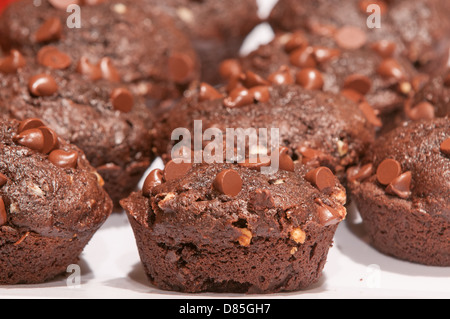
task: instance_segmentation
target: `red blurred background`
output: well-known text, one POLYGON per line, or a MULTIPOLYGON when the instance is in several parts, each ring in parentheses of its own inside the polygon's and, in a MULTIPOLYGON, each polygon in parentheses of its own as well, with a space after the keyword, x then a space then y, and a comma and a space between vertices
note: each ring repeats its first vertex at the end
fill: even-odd
POLYGON ((8 4, 14 0, 0 0, 0 14, 8 4))

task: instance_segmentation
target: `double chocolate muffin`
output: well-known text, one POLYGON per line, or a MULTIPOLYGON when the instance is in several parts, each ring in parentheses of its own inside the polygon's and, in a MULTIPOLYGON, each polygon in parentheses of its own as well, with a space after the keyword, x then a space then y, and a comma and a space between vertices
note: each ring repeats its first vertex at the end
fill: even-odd
POLYGON ((233 58, 239 55, 240 49, 245 39, 252 30, 259 24, 261 20, 258 15, 258 4, 256 0, 230 0, 226 1, 206 0, 201 1, 191 0, 142 0, 151 9, 158 6, 171 15, 177 22, 177 26, 186 32, 190 39, 200 59, 202 72, 201 79, 206 82, 214 84, 220 82, 220 77, 218 71, 219 65, 224 59, 233 58))
POLYGON ((32 284, 45 282, 66 271, 68 265, 76 263, 80 254, 93 235, 105 221, 112 211, 112 201, 101 186, 102 182, 101 178, 80 149, 62 139, 39 119, 27 119, 21 122, 1 119, 0 124, 0 265, 2 270, 0 274, 0 284, 32 284))
POLYGON ((224 133, 229 129, 279 130, 279 144, 288 148, 290 154, 293 158, 313 167, 322 166, 328 167, 344 181, 345 169, 356 164, 375 138, 375 126, 371 123, 377 120, 370 106, 362 110, 356 103, 340 95, 307 89, 295 84, 284 85, 272 84, 268 80, 250 75, 239 84, 228 94, 224 88, 217 90, 205 83, 193 85, 191 90, 187 91, 185 99, 175 105, 165 120, 158 124, 154 140, 163 159, 169 161, 174 144, 179 140, 172 140, 172 131, 178 128, 185 128, 194 137, 195 121, 201 122, 200 134, 205 133, 208 129, 212 128, 224 133))
POLYGON ((154 158, 151 148, 151 132, 154 124, 154 116, 142 99, 121 83, 113 81, 107 77, 94 79, 78 72, 80 68, 100 77, 106 75, 100 69, 88 63, 79 64, 71 58, 70 53, 51 45, 43 47, 36 55, 29 58, 24 56, 17 50, 12 50, 8 56, 0 59, 0 111, 4 115, 21 120, 29 118, 40 118, 64 139, 81 148, 90 162, 105 180, 105 188, 118 207, 119 200, 129 195, 135 188, 143 174, 154 158))
POLYGON ((155 170, 147 178, 142 192, 137 192, 121 202, 127 213, 132 226, 143 265, 150 281, 160 289, 194 293, 203 292, 254 293, 272 293, 307 289, 320 278, 337 227, 347 214, 344 205, 346 198, 345 190, 328 168, 321 167, 314 169, 293 161, 287 154, 287 149, 279 152, 279 171, 271 174, 263 174, 258 165, 250 166, 245 162, 235 163, 192 164, 172 161, 167 164, 164 171, 155 170))
MULTIPOLYGON (((450 29, 450 25, 447 15, 449 8, 448 0, 344 0, 280 0, 272 12, 269 21, 276 30, 291 31, 298 29, 309 30, 314 32, 342 38, 349 34, 348 30, 358 30, 359 37, 364 35, 371 43, 385 40, 396 43, 400 53, 418 66, 423 67, 441 55, 443 51, 449 44, 447 35, 450 29)), ((351 41, 359 41, 354 36, 351 41)))
POLYGON ((449 183, 450 173, 450 125, 448 118, 411 122, 379 138, 360 165, 348 170, 348 184, 351 194, 359 209, 373 246, 383 253, 405 260, 426 265, 443 266, 450 266, 450 187, 449 183))
POLYGON ((244 72, 253 72, 265 78, 274 78, 281 68, 288 68, 292 79, 305 88, 341 94, 359 103, 365 102, 372 106, 380 115, 388 114, 403 107, 404 102, 415 92, 412 84, 418 75, 417 71, 409 61, 397 53, 397 43, 387 41, 375 42, 369 42, 368 37, 357 29, 349 28, 344 35, 325 35, 315 34, 310 31, 296 30, 292 32, 278 33, 270 43, 261 46, 253 52, 235 62, 233 67, 232 61, 225 61, 221 66, 222 76, 230 82, 230 67, 240 69, 244 72))
POLYGON ((101 68, 103 76, 113 81, 126 83, 135 94, 144 95, 156 100, 180 96, 190 81, 198 78, 200 74, 200 67, 197 55, 191 44, 189 37, 175 25, 176 21, 161 9, 155 6, 148 6, 143 1, 123 0, 93 1, 64 1, 42 0, 37 7, 34 0, 18 0, 11 4, 0 18, 0 43, 6 54, 12 49, 17 49, 27 56, 35 56, 44 46, 51 45, 68 54, 75 65, 80 64, 79 71, 89 78, 98 79, 99 75, 91 69, 101 68), (75 7, 67 7, 71 4, 83 5, 75 7))

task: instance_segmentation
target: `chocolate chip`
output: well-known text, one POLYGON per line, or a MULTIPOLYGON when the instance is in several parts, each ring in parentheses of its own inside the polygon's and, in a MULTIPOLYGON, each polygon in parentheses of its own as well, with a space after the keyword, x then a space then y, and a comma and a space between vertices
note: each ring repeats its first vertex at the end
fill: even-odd
POLYGON ((402 170, 401 164, 397 161, 393 159, 386 159, 378 166, 377 173, 376 172, 378 182, 383 185, 388 185, 397 178, 401 174, 402 170))
POLYGON ((388 186, 386 190, 387 193, 392 195, 396 195, 402 199, 406 199, 410 197, 411 195, 411 190, 412 174, 411 172, 407 172, 403 174, 394 179, 388 186))
POLYGON ((447 138, 445 141, 444 140, 440 146, 440 151, 446 155, 450 155, 450 138, 447 138))
POLYGON ((383 124, 379 117, 378 118, 378 113, 368 102, 364 101, 365 102, 359 103, 359 109, 361 110, 368 122, 374 126, 379 128, 383 126, 383 124))
POLYGON ((8 179, 4 174, 0 173, 0 187, 2 187, 7 183, 8 179))
POLYGON ((292 84, 295 82, 290 70, 288 66, 282 65, 279 69, 279 70, 269 75, 269 77, 267 78, 270 83, 277 85, 285 85, 292 84))
POLYGON ((45 74, 39 74, 30 78, 28 85, 30 93, 35 96, 40 97, 46 96, 50 96, 54 94, 58 91, 58 86, 56 82, 52 76, 45 74))
POLYGON ((361 182, 362 182, 373 175, 374 173, 374 169, 373 164, 370 163, 365 165, 361 167, 355 167, 349 168, 347 173, 348 179, 349 182, 352 183, 356 181, 361 182))
POLYGON ((20 52, 16 50, 11 50, 9 55, 1 59, 0 60, 0 72, 5 74, 9 74, 14 73, 19 69, 25 66, 26 62, 24 58, 20 52))
POLYGON ((152 170, 145 180, 143 186, 142 190, 143 196, 149 197, 153 188, 163 183, 163 171, 159 169, 154 169, 156 170, 152 170))
POLYGON ((252 87, 249 91, 250 94, 253 98, 255 103, 262 102, 266 102, 270 100, 270 91, 268 86, 255 86, 257 87, 252 87))
POLYGON ((61 39, 63 26, 59 18, 53 17, 55 18, 50 18, 44 22, 35 34, 35 38, 36 42, 40 43, 57 41, 61 39))
POLYGON ((257 189, 254 193, 250 195, 250 197, 248 205, 248 210, 252 212, 263 212, 267 210, 271 209, 275 207, 275 204, 270 191, 265 189, 264 190, 260 189, 257 189))
POLYGON ((111 82, 116 83, 120 82, 121 78, 118 71, 114 65, 112 60, 110 58, 106 57, 100 60, 99 66, 102 76, 102 78, 111 82))
POLYGON ((241 75, 240 78, 245 87, 250 89, 251 88, 259 86, 266 86, 270 84, 269 82, 259 75, 253 72, 249 71, 245 72, 247 73, 241 75))
POLYGON ((303 87, 304 88, 310 90, 320 90, 323 88, 324 82, 323 76, 319 70, 312 68, 306 68, 296 73, 296 83, 303 87))
POLYGON ((366 76, 359 74, 355 74, 348 76, 344 81, 344 86, 343 84, 344 89, 350 89, 360 93, 365 96, 370 90, 372 86, 372 82, 371 79, 366 76))
POLYGON ((48 0, 51 5, 55 8, 57 9, 66 10, 68 6, 73 4, 80 5, 81 0, 48 0))
POLYGON ((339 93, 343 96, 352 101, 356 103, 360 103, 364 101, 364 96, 360 93, 351 89, 344 89, 339 93))
POLYGON ((195 67, 194 62, 190 56, 186 54, 182 53, 174 53, 169 59, 168 65, 169 69, 169 73, 173 81, 180 84, 183 84, 190 80, 192 76, 195 67))
POLYGON ((72 59, 66 54, 62 52, 57 48, 52 46, 47 46, 38 51, 37 57, 38 63, 44 66, 54 69, 65 69, 69 67, 72 63, 72 59))
POLYGON ((406 112, 408 117, 412 120, 416 121, 424 119, 426 119, 430 120, 435 118, 435 109, 433 105, 428 102, 421 102, 406 112))
POLYGON ((53 150, 58 147, 59 143, 57 134, 52 130, 50 128, 43 126, 45 127, 39 127, 38 129, 42 132, 44 140, 44 144, 42 149, 41 152, 45 154, 49 153, 53 150))
POLYGON ((7 216, 6 209, 4 201, 2 197, 0 197, 0 226, 4 226, 7 222, 7 216))
POLYGON ((93 81, 94 81, 98 80, 102 78, 102 72, 99 65, 93 64, 89 61, 89 59, 85 57, 81 57, 81 58, 77 65, 76 70, 79 73, 86 76, 93 81))
POLYGON ((317 210, 320 224, 325 227, 332 226, 337 224, 343 220, 343 216, 335 209, 323 203, 322 200, 318 199, 317 198, 316 203, 319 204, 317 210))
POLYGON ((226 169, 228 170, 224 170, 217 175, 214 181, 213 185, 215 189, 225 195, 233 197, 237 196, 242 190, 243 182, 239 174, 235 171, 231 169, 226 169))
POLYGON ((384 77, 389 78, 393 78, 399 80, 401 80, 405 78, 405 77, 402 66, 400 65, 398 61, 392 58, 389 58, 382 61, 377 70, 378 74, 379 74, 384 77))
POLYGON ((304 147, 300 149, 300 153, 302 156, 302 163, 306 165, 316 166, 320 165, 320 157, 326 155, 322 152, 310 148, 306 148, 304 147))
POLYGON ((205 101, 209 101, 223 98, 223 95, 213 87, 210 85, 206 83, 202 83, 200 84, 199 93, 199 101, 201 102, 205 101))
POLYGON ((134 105, 134 99, 133 95, 128 89, 124 88, 115 88, 111 94, 111 101, 114 109, 120 111, 124 113, 129 113, 132 109, 134 105))
POLYGON ((306 174, 305 179, 315 186, 321 191, 322 191, 328 188, 335 187, 336 185, 336 180, 335 176, 329 168, 325 167, 320 167, 318 168, 313 170, 306 174))
POLYGON ((290 63, 294 66, 301 68, 315 68, 317 65, 314 55, 314 48, 312 47, 304 47, 306 48, 301 48, 294 51, 290 54, 290 63))
POLYGON ((182 177, 192 168, 192 164, 190 163, 179 162, 179 163, 173 160, 171 160, 165 165, 164 176, 164 180, 168 182, 169 181, 175 180, 182 177))
POLYGON ((340 56, 341 52, 339 49, 327 48, 328 47, 315 46, 317 47, 313 47, 315 61, 316 60, 319 64, 327 62, 331 60, 340 56))
POLYGON ((78 161, 78 152, 74 151, 69 151, 67 152, 63 150, 55 150, 50 153, 48 158, 50 162, 57 166, 61 168, 71 168, 75 169, 77 167, 78 161))
POLYGON ((396 48, 396 43, 391 41, 383 40, 382 40, 375 43, 371 46, 374 51, 384 59, 392 57, 394 55, 396 48))
POLYGON ((18 131, 19 134, 23 132, 24 131, 35 128, 37 128, 45 126, 45 124, 39 119, 35 118, 32 118, 28 119, 21 121, 19 126, 18 131))
POLYGON ((290 53, 291 52, 297 49, 304 48, 308 46, 308 40, 305 35, 303 31, 296 31, 291 35, 289 39, 286 43, 284 47, 286 52, 290 53))
POLYGON ((336 31, 334 38, 336 42, 341 48, 349 50, 354 50, 362 48, 366 44, 367 40, 367 36, 365 32, 361 29, 357 27, 351 26, 345 26, 336 31))
POLYGON ((242 73, 243 72, 242 67, 238 60, 234 59, 228 59, 223 61, 220 65, 219 69, 219 73, 224 80, 231 80, 239 78, 242 73))
POLYGON ((18 144, 29 148, 33 150, 41 152, 44 147, 44 136, 42 131, 38 128, 34 128, 25 131, 14 137, 14 142, 18 144))
POLYGON ((254 100, 253 96, 248 89, 242 88, 235 88, 229 95, 229 96, 224 99, 223 103, 225 107, 234 108, 240 107, 252 104, 254 103, 254 100))
POLYGON ((267 167, 271 165, 271 158, 266 156, 258 156, 257 158, 253 159, 246 158, 243 162, 239 162, 238 165, 250 169, 258 170, 262 167, 267 167))
POLYGON ((289 148, 285 147, 281 147, 279 150, 279 169, 281 170, 294 172, 295 170, 295 166, 293 161, 290 155, 289 154, 289 148))

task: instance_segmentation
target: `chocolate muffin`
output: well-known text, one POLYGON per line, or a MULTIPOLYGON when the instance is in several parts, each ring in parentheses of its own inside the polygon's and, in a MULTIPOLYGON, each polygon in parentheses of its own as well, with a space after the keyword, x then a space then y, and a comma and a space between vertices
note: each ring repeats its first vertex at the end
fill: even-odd
POLYGON ((307 166, 293 162, 284 149, 280 154, 280 169, 275 173, 267 175, 262 173, 257 166, 233 163, 193 164, 172 161, 167 164, 164 171, 154 170, 145 181, 143 191, 134 193, 128 198, 121 201, 133 228, 143 265, 150 281, 160 289, 194 293, 200 292, 241 293, 272 293, 305 289, 309 287, 319 279, 326 262, 329 249, 333 242, 333 236, 339 224, 346 216, 344 204, 346 200, 345 190, 328 168, 321 167, 312 171, 307 166))
POLYGON ((179 28, 186 31, 190 38, 195 49, 199 56, 202 67, 202 81, 214 84, 220 82, 220 77, 218 72, 219 64, 225 59, 235 57, 239 55, 240 49, 247 35, 259 24, 261 20, 258 15, 258 4, 256 0, 230 0, 226 1, 206 0, 201 1, 189 0, 143 0, 151 8, 159 6, 173 17, 177 22, 179 28))
MULTIPOLYGON (((80 66, 68 53, 53 46, 46 46, 31 58, 26 58, 16 50, 12 50, 8 56, 0 59, 0 112, 15 119, 39 118, 49 125, 59 136, 82 149, 88 159, 105 181, 105 188, 119 208, 118 201, 131 193, 154 158, 152 150, 150 132, 153 128, 154 118, 152 112, 140 97, 135 95, 125 85, 106 79, 99 79, 95 81, 77 72, 80 66)), ((103 74, 100 70, 88 64, 83 64, 82 68, 90 71, 97 75, 103 74)))
POLYGON ((0 266, 2 270, 0 276, 0 284, 4 285, 41 283, 52 279, 66 271, 68 265, 76 263, 85 246, 111 213, 112 207, 111 200, 101 186, 101 179, 96 171, 90 164, 81 150, 63 140, 39 119, 29 119, 21 121, 0 119, 0 266))
POLYGON ((450 266, 450 187, 448 182, 450 175, 450 122, 446 119, 425 120, 406 124, 378 139, 361 165, 348 170, 348 183, 351 194, 357 205, 363 219, 363 223, 371 240, 372 245, 381 252, 405 260, 426 265, 443 266, 450 266))
POLYGON ((357 30, 349 28, 347 35, 340 37, 330 37, 299 30, 286 33, 280 33, 268 44, 263 45, 253 52, 237 61, 225 61, 221 66, 222 76, 228 81, 232 80, 231 69, 240 69, 244 72, 252 72, 265 78, 274 77, 279 73, 281 68, 289 68, 292 80, 309 89, 320 90, 337 94, 342 94, 360 103, 364 101, 369 104, 381 115, 388 114, 401 108, 409 96, 414 93, 412 84, 418 73, 410 62, 396 53, 396 43, 386 41, 370 43, 365 35, 357 30))
POLYGON ((170 157, 174 145, 180 140, 176 136, 173 141, 171 137, 173 131, 178 128, 186 128, 194 137, 196 120, 201 122, 200 132, 205 133, 208 129, 213 128, 225 134, 227 129, 279 129, 279 145, 288 147, 290 154, 295 160, 300 159, 303 163, 314 167, 327 166, 344 181, 346 167, 355 165, 374 140, 375 126, 371 123, 377 119, 370 107, 363 109, 353 102, 340 95, 305 89, 296 84, 284 85, 272 84, 263 78, 250 78, 239 85, 228 94, 224 88, 217 90, 205 83, 195 85, 185 94, 186 98, 173 107, 166 118, 157 125, 154 141, 163 159, 167 161, 170 157))
POLYGON ((93 1, 64 1, 44 0, 36 7, 33 0, 20 0, 11 4, 0 18, 0 42, 3 49, 7 54, 12 49, 17 49, 27 56, 35 56, 45 46, 52 45, 70 56, 74 64, 81 64, 79 71, 88 77, 97 79, 98 73, 92 73, 92 68, 100 68, 106 77, 113 81, 126 83, 137 94, 146 96, 156 100, 180 96, 186 86, 190 81, 198 78, 200 73, 198 59, 188 36, 175 25, 175 20, 156 7, 144 5, 143 1, 123 0, 93 1), (83 6, 68 7, 69 4, 79 4, 83 6))
POLYGON ((377 42, 383 40, 391 41, 397 44, 400 53, 418 66, 424 67, 440 55, 444 47, 448 47, 448 41, 447 36, 450 26, 448 19, 449 6, 447 0, 413 0, 344 0, 280 0, 275 7, 269 20, 272 26, 277 30, 292 31, 300 28, 335 37, 341 37, 347 33, 349 29, 357 28, 359 33, 364 35, 371 42, 377 42), (373 13, 380 15, 375 19, 373 13))

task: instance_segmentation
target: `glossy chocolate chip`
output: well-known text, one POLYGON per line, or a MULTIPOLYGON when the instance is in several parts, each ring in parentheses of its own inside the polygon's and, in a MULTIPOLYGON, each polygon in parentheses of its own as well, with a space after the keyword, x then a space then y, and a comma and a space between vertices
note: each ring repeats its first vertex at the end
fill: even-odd
POLYGON ((111 101, 114 109, 120 111, 124 113, 129 113, 132 109, 134 105, 134 99, 133 95, 128 89, 124 88, 115 88, 111 94, 111 101))
POLYGON ((257 87, 252 87, 249 91, 250 94, 253 98, 255 103, 256 102, 266 102, 270 100, 270 91, 268 86, 255 86, 257 87))
POLYGON ((68 6, 74 4, 79 5, 81 4, 81 0, 48 0, 51 5, 55 8, 63 10, 66 10, 68 6))
POLYGON ((351 26, 345 26, 335 32, 335 39, 337 44, 343 49, 352 50, 356 50, 362 48, 366 44, 367 40, 367 36, 365 32, 361 29, 357 27, 351 26))
POLYGON ((69 152, 62 150, 55 150, 50 153, 48 158, 50 162, 57 166, 61 168, 70 168, 74 169, 77 167, 78 161, 78 153, 75 151, 67 151, 69 152))
POLYGON ((320 167, 318 168, 313 170, 308 173, 305 177, 305 179, 315 186, 321 191, 322 191, 328 188, 335 187, 336 185, 336 178, 332 171, 329 168, 325 167, 320 167))
POLYGON ((38 129, 42 132, 44 140, 44 144, 42 149, 41 152, 45 154, 47 154, 59 146, 58 136, 57 136, 56 132, 55 132, 49 128, 44 126, 45 127, 39 127, 38 129))
POLYGON ((395 195, 403 199, 408 199, 411 195, 411 190, 412 174, 411 172, 407 172, 403 174, 402 174, 396 178, 390 183, 386 189, 386 192, 389 194, 395 195))
POLYGON ((319 200, 317 201, 319 205, 317 209, 318 217, 319 217, 319 221, 321 225, 326 227, 335 225, 341 222, 343 218, 339 212, 335 209, 323 203, 323 202, 319 200))
POLYGON ((312 47, 304 47, 306 48, 301 48, 294 51, 290 54, 290 63, 294 66, 301 68, 315 68, 317 65, 317 63, 314 56, 314 48, 312 47))
POLYGON ((379 128, 383 126, 383 124, 381 120, 378 116, 377 112, 368 102, 364 101, 365 102, 359 103, 359 109, 361 110, 368 122, 374 126, 379 128))
POLYGON ((19 134, 22 133, 22 132, 30 129, 37 128, 45 126, 45 125, 42 121, 42 120, 35 118, 31 118, 29 119, 28 119, 21 121, 19 125, 18 132, 19 134))
POLYGON ((353 167, 348 169, 348 174, 347 172, 348 180, 351 184, 352 183, 356 181, 361 182, 362 182, 373 175, 374 173, 374 168, 373 164, 370 163, 365 165, 361 167, 353 167))
POLYGON ((180 53, 174 53, 169 59, 168 65, 169 69, 169 73, 173 81, 180 84, 184 84, 191 79, 195 66, 194 62, 190 56, 186 54, 180 53))
POLYGON ((245 87, 251 89, 249 88, 260 86, 266 86, 270 84, 269 82, 259 75, 253 72, 249 71, 245 72, 247 73, 241 75, 241 80, 245 87))
POLYGON ((388 185, 397 178, 401 174, 402 170, 401 164, 397 161, 393 159, 386 159, 378 166, 376 176, 377 174, 377 179, 381 185, 388 185))
POLYGON ((36 42, 40 43, 57 41, 61 38, 62 34, 62 31, 63 27, 60 19, 56 17, 52 17, 54 18, 50 18, 44 22, 35 34, 35 38, 36 42))
POLYGON ((317 166, 319 165, 320 161, 319 162, 320 158, 321 157, 325 155, 323 152, 319 151, 309 148, 304 147, 300 149, 300 153, 302 156, 302 163, 306 165, 317 166))
POLYGON ((297 49, 304 48, 308 46, 308 40, 305 35, 306 34, 302 31, 297 31, 292 34, 287 42, 286 41, 285 48, 286 52, 291 52, 297 49))
POLYGON ((102 72, 99 65, 91 63, 88 58, 84 57, 81 57, 81 58, 77 65, 76 70, 79 73, 86 76, 93 81, 94 81, 98 80, 102 78, 102 72))
POLYGON ((69 67, 72 63, 72 59, 68 55, 58 49, 58 48, 51 46, 44 47, 38 52, 37 57, 38 63, 44 66, 54 69, 65 69, 69 67))
POLYGON ((233 197, 237 196, 242 190, 243 182, 238 172, 231 169, 227 169, 219 173, 216 177, 213 184, 214 188, 218 191, 225 195, 233 197))
POLYGON ((319 70, 312 68, 306 68, 296 73, 296 83, 303 87, 304 88, 310 90, 320 90, 323 88, 324 82, 323 76, 319 70))
POLYGON ((248 105, 253 104, 254 100, 253 96, 248 89, 244 88, 237 88, 230 92, 229 96, 224 99, 223 103, 225 107, 234 108, 236 108, 248 105))
POLYGON ((371 46, 374 51, 380 56, 385 59, 393 56, 396 50, 397 46, 395 42, 384 40, 382 40, 375 43, 371 46))
POLYGON ((441 143, 440 147, 440 151, 446 155, 450 155, 450 138, 447 138, 446 140, 441 143))
POLYGON ((99 66, 102 76, 102 78, 111 82, 116 83, 120 82, 121 78, 118 71, 114 65, 112 60, 110 58, 106 57, 100 60, 99 66))
POLYGON ((159 169, 155 169, 150 172, 150 173, 146 178, 144 182, 142 190, 143 196, 149 197, 153 188, 163 183, 164 173, 163 171, 159 169))
POLYGON ((281 147, 279 150, 279 169, 281 170, 294 172, 295 171, 295 167, 294 162, 289 154, 289 148, 285 147, 281 147))
POLYGON ((4 226, 7 222, 7 214, 5 205, 4 201, 2 197, 0 197, 0 226, 4 226))
POLYGON ((184 176, 192 167, 192 163, 177 162, 173 160, 168 162, 165 166, 164 173, 164 180, 168 182, 169 181, 175 180, 184 176))
POLYGON ((225 80, 229 80, 228 81, 239 78, 242 73, 243 72, 242 67, 238 60, 234 59, 229 59, 225 60, 220 64, 219 71, 220 76, 225 80))
POLYGON ((371 79, 364 75, 358 74, 354 74, 349 76, 344 80, 344 86, 343 84, 344 89, 350 89, 355 91, 363 95, 366 95, 370 90, 372 86, 372 82, 371 79))
POLYGON ((428 102, 421 102, 413 107, 413 108, 406 111, 407 115, 410 119, 415 121, 428 119, 427 120, 435 119, 434 118, 436 117, 435 113, 435 109, 433 105, 428 102))
POLYGON ((267 167, 271 165, 271 158, 267 156, 258 156, 257 158, 253 159, 246 158, 245 160, 237 164, 239 165, 246 168, 250 169, 259 170, 263 167, 267 167))
POLYGON ((5 74, 9 74, 14 73, 19 69, 25 66, 26 62, 24 58, 20 52, 16 50, 11 50, 9 55, 1 59, 0 60, 0 72, 5 74))
POLYGON ((274 72, 275 73, 270 74, 268 78, 267 78, 270 83, 277 85, 284 85, 293 84, 295 81, 288 66, 283 65, 279 68, 280 69, 274 72))
POLYGON ((399 80, 401 80, 405 78, 404 72, 402 67, 397 60, 396 60, 392 58, 389 58, 382 61, 377 70, 378 74, 386 78, 393 78, 399 80))
POLYGON ((52 76, 45 74, 39 74, 30 78, 28 85, 29 90, 31 94, 38 97, 49 96, 53 95, 54 94, 58 91, 58 86, 56 82, 52 76))
POLYGON ((213 87, 210 85, 206 83, 201 83, 199 89, 199 101, 201 102, 205 101, 209 101, 223 98, 223 95, 213 87))
POLYGON ((314 52, 314 57, 317 62, 319 64, 327 62, 331 60, 340 56, 341 52, 339 49, 328 48, 326 47, 317 46, 313 48, 314 52))
POLYGON ((34 128, 25 131, 14 137, 14 142, 18 144, 29 148, 33 150, 41 152, 43 150, 44 146, 44 136, 42 131, 38 128, 34 128))

